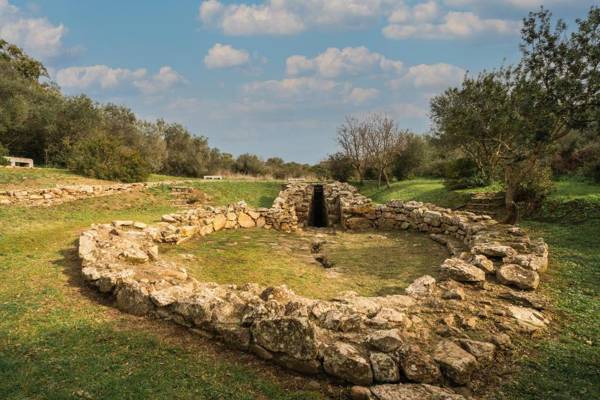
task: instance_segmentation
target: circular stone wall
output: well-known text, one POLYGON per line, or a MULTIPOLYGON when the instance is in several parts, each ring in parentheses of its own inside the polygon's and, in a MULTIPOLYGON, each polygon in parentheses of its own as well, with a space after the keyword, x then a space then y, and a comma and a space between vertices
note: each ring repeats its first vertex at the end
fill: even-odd
POLYGON ((218 230, 254 227, 294 231, 298 222, 290 195, 296 188, 292 185, 281 192, 271 209, 251 209, 243 203, 221 208, 204 207, 164 216, 162 222, 151 226, 131 221, 115 221, 111 224, 95 225, 80 236, 79 249, 84 279, 100 291, 114 296, 118 307, 126 312, 166 319, 222 341, 229 345, 305 374, 325 374, 368 389, 353 389, 356 398, 390 399, 405 398, 463 398, 451 390, 457 386, 478 387, 485 383, 485 367, 496 362, 510 345, 512 336, 534 333, 548 323, 533 292, 539 282, 538 272, 547 267, 547 247, 542 240, 531 240, 519 228, 500 224, 486 216, 453 211, 422 203, 393 201, 385 205, 373 205, 354 190, 337 199, 340 205, 340 222, 345 229, 414 229, 431 234, 434 239, 447 245, 454 256, 445 260, 440 267, 440 281, 426 275, 416 279, 401 296, 363 297, 351 292, 342 293, 330 302, 298 296, 286 287, 264 287, 251 283, 239 286, 200 282, 188 276, 186 270, 160 258, 158 243, 179 243, 197 235, 206 235, 218 230))

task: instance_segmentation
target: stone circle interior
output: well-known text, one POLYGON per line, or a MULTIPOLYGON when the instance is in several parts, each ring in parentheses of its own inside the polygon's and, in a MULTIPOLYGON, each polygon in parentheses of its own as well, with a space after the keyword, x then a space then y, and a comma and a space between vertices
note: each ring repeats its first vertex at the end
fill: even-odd
POLYGON ((274 363, 307 375, 326 375, 343 383, 353 384, 352 397, 359 399, 462 399, 464 394, 475 392, 487 383, 486 366, 495 365, 505 359, 514 336, 535 334, 549 323, 541 296, 535 292, 539 284, 539 276, 548 266, 548 248, 542 239, 530 239, 521 228, 499 223, 488 216, 453 210, 413 201, 391 201, 384 205, 374 204, 348 183, 290 183, 285 186, 270 208, 252 208, 241 202, 225 207, 205 206, 163 216, 161 222, 151 225, 133 221, 114 221, 110 224, 96 224, 79 237, 79 255, 85 280, 101 292, 114 297, 118 308, 129 313, 170 320, 197 334, 210 337, 274 363), (307 226, 326 226, 349 230, 416 230, 447 246, 452 256, 441 263, 439 280, 427 275, 416 279, 402 294, 376 297, 362 297, 353 292, 343 292, 330 301, 305 298, 284 287, 262 287, 257 284, 227 285, 199 281, 189 276, 184 268, 161 258, 157 244, 178 243, 224 229, 259 228, 293 232, 307 226))

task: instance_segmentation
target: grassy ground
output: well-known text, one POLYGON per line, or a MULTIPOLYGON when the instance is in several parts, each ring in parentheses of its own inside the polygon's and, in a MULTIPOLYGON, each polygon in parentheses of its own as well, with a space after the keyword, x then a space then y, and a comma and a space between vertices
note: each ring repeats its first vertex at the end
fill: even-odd
MULTIPOLYGON (((0 399, 140 399, 144 398, 211 399, 323 399, 321 392, 305 392, 306 380, 237 352, 231 352, 213 343, 192 336, 171 324, 134 317, 120 312, 83 284, 75 251, 77 235, 92 223, 120 219, 133 219, 150 222, 172 209, 168 192, 157 189, 149 193, 131 193, 118 196, 84 200, 49 208, 0 207, 0 399)), ((571 210, 560 214, 545 211, 535 218, 522 222, 532 235, 544 237, 550 245, 551 263, 540 288, 554 301, 554 321, 549 335, 522 343, 532 351, 518 353, 513 375, 490 397, 504 399, 600 399, 600 254, 597 247, 600 234, 600 186, 574 181, 559 181, 549 200, 571 210), (583 201, 587 208, 578 208, 583 201)), ((446 191, 440 181, 418 179, 394 184, 391 189, 378 189, 369 183, 361 189, 379 203, 393 198, 422 200, 446 206, 460 205, 467 194, 446 191)), ((243 198, 253 205, 269 205, 279 189, 278 182, 197 182, 198 187, 213 197, 213 203, 225 203, 243 198)), ((87 180, 59 170, 0 170, 0 187, 45 187, 60 183, 83 183, 87 180)))
POLYGON ((301 390, 305 381, 237 352, 231 352, 166 323, 138 318, 119 312, 83 284, 75 251, 76 239, 81 231, 93 223, 118 219, 134 219, 149 222, 172 210, 167 193, 157 190, 150 193, 135 193, 78 201, 50 208, 30 208, 4 207, 0 211, 0 399, 167 399, 322 399, 320 393, 301 390))
POLYGON ((165 245, 161 249, 168 258, 184 265, 193 276, 202 281, 239 284, 254 282, 264 285, 287 285, 297 293, 308 297, 329 299, 345 290, 353 290, 362 295, 371 296, 400 293, 416 278, 425 274, 437 275, 438 267, 448 254, 445 248, 424 235, 410 232, 386 233, 385 235, 365 233, 326 235, 325 253, 330 261, 334 263, 334 268, 326 269, 316 262, 311 254, 310 247, 316 233, 290 234, 258 229, 232 231, 223 231, 176 246, 165 245))
POLYGON ((49 188, 54 187, 57 183, 62 185, 93 184, 109 184, 111 181, 106 181, 88 178, 80 176, 63 169, 47 168, 0 168, 0 190, 28 189, 41 188, 49 188))
POLYGON ((439 179, 432 179, 420 178, 415 179, 391 183, 390 189, 384 186, 378 187, 376 182, 366 182, 362 185, 358 185, 361 192, 378 203, 385 203, 391 200, 414 200, 431 203, 446 207, 455 207, 464 204, 468 200, 469 196, 466 192, 460 192, 450 191, 443 185, 443 181, 439 179))
MULTIPOLYGON (((555 187, 543 209, 538 215, 521 222, 531 235, 544 237, 550 247, 550 266, 548 272, 543 275, 541 289, 554 303, 554 320, 551 331, 545 337, 522 341, 512 376, 507 377, 505 385, 489 396, 494 399, 515 400, 554 399, 559 400, 600 399, 600 254, 598 240, 600 236, 600 185, 574 180, 561 180, 556 182, 555 187), (522 351, 527 348, 531 351, 522 351)), ((378 189, 372 184, 366 184, 361 190, 378 202, 384 202, 394 198, 427 201, 446 206, 458 205, 472 191, 448 192, 438 180, 417 179, 409 181, 394 183, 390 189, 378 189)), ((499 190, 498 187, 476 189, 475 191, 499 190)))

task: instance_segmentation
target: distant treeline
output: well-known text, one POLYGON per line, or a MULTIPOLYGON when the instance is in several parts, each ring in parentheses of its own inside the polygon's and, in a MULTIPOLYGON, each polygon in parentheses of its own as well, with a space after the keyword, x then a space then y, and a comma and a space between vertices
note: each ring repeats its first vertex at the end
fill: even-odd
POLYGON ((269 175, 279 179, 302 176, 312 173, 309 165, 283 161, 280 157, 264 161, 254 154, 243 154, 236 158, 215 148, 211 148, 206 137, 193 135, 181 124, 166 122, 160 119, 152 122, 138 119, 132 110, 124 106, 112 104, 99 104, 85 95, 65 96, 49 78, 47 71, 43 64, 27 55, 19 48, 0 39, 0 156, 8 154, 33 158, 36 163, 50 166, 65 167, 82 174, 98 178, 126 181, 142 181, 151 173, 196 177, 211 174, 269 175))

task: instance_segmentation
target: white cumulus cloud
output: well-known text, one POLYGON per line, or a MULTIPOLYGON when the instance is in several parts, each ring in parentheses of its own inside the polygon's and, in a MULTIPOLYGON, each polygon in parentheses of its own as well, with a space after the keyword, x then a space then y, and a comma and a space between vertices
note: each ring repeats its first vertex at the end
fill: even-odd
POLYGON ((466 71, 458 66, 444 63, 439 63, 435 64, 422 64, 411 66, 403 76, 390 82, 393 88, 398 88, 409 85, 421 89, 442 89, 449 86, 456 85, 461 82, 466 71))
POLYGON ((45 59, 57 56, 68 50, 63 47, 63 39, 67 31, 66 27, 62 24, 55 25, 43 17, 33 18, 26 15, 17 7, 9 3, 8 0, 0 0, 0 37, 23 48, 28 53, 37 58, 45 59))
MULTIPOLYGON (((514 34, 519 33, 520 21, 491 18, 483 18, 470 11, 452 11, 442 12, 437 2, 429 1, 411 6, 402 4, 388 16, 388 25, 382 29, 383 35, 390 39, 406 39, 410 38, 429 39, 444 39, 467 38, 483 33, 508 34, 514 34)), ((470 2, 459 2, 465 5, 470 2)), ((456 2, 452 4, 458 5, 456 2)))
POLYGON ((355 87, 357 88, 352 88, 350 92, 347 97, 347 100, 355 104, 361 104, 367 102, 376 98, 379 94, 379 90, 372 88, 363 88, 355 87))
POLYGON ((321 76, 328 78, 334 78, 343 75, 355 75, 373 72, 389 72, 398 73, 402 70, 403 64, 401 61, 388 59, 383 55, 376 52, 372 52, 365 47, 348 47, 343 49, 333 48, 329 48, 322 53, 311 59, 300 55, 296 55, 289 57, 286 61, 286 70, 288 75, 299 75, 305 72, 315 72, 321 76))
POLYGON ((251 60, 248 51, 236 49, 229 45, 217 43, 208 51, 208 53, 204 58, 204 63, 208 69, 224 68, 228 68, 245 65, 251 60))
POLYGON ((95 65, 93 66, 81 66, 69 67, 59 70, 55 73, 54 78, 60 87, 70 90, 80 90, 97 88, 103 90, 132 87, 140 91, 145 94, 151 94, 166 90, 178 83, 184 80, 174 69, 169 66, 163 66, 155 75, 149 75, 146 69, 142 68, 133 70, 125 68, 114 68, 104 65, 95 65))
POLYGON ((383 10, 389 8, 389 3, 397 0, 268 0, 255 4, 224 4, 216 0, 206 0, 201 3, 199 10, 199 18, 205 25, 219 27, 226 35, 257 35, 261 34, 276 35, 288 35, 298 33, 312 27, 337 26, 345 27, 361 25, 368 21, 373 22, 378 18, 383 10))

